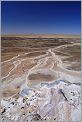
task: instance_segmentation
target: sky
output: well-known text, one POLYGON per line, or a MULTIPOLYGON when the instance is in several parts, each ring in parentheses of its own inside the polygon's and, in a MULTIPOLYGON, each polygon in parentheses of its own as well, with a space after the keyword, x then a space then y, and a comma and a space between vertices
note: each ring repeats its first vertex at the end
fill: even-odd
POLYGON ((81 2, 79 1, 2 1, 1 4, 1 33, 4 34, 27 34, 31 33, 36 34, 56 34, 80 34, 81 32, 81 2))

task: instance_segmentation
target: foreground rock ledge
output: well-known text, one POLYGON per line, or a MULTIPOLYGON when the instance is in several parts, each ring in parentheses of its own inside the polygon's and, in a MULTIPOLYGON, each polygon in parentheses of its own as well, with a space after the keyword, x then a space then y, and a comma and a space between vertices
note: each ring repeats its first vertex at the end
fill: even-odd
POLYGON ((1 109, 2 121, 7 120, 7 119, 17 121, 17 120, 22 121, 27 121, 48 120, 46 121, 50 120, 59 121, 59 122, 63 121, 67 122, 66 121, 70 122, 75 121, 80 121, 81 119, 81 99, 80 101, 81 95, 81 88, 80 84, 76 84, 67 82, 62 80, 61 80, 50 83, 42 83, 34 88, 31 88, 27 87, 21 90, 20 93, 17 94, 12 97, 8 98, 3 98, 1 101, 1 109), (16 97, 17 96, 19 97, 16 97))

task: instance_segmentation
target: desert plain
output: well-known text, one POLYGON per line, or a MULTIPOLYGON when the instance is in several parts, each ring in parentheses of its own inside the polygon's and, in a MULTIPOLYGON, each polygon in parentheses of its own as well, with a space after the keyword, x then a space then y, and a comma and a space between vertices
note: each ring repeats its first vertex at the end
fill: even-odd
POLYGON ((0 108, 2 117, 2 121, 10 120, 15 121, 19 120, 22 121, 40 121, 44 120, 46 121, 50 120, 62 122, 63 121, 71 121, 69 122, 76 121, 80 121, 81 117, 81 103, 80 99, 81 95, 81 39, 79 35, 48 34, 29 34, 25 35, 2 35, 1 40, 1 77, 2 79, 0 84, 1 98, 1 106, 0 108))

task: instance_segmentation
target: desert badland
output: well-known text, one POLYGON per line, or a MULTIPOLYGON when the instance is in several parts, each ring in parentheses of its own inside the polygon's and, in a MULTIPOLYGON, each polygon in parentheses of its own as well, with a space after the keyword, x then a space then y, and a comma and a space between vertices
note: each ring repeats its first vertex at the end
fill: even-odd
POLYGON ((81 51, 80 36, 74 35, 42 34, 30 34, 26 35, 2 35, 1 40, 1 73, 2 79, 1 84, 0 86, 2 99, 1 104, 2 119, 4 122, 5 118, 12 120, 28 121, 35 120, 44 120, 65 121, 80 121, 80 111, 81 106, 80 99, 81 91, 80 93, 81 87, 81 79, 80 75, 81 71, 81 51))

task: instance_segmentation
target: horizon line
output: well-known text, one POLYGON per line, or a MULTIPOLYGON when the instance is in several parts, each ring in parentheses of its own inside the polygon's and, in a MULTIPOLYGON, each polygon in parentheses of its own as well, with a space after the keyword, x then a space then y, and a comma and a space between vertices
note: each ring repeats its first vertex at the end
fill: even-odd
POLYGON ((67 34, 63 33, 65 34, 59 33, 60 34, 56 33, 30 33, 24 34, 18 33, 20 34, 16 33, 18 34, 13 33, 11 34, 0 34, 3 35, 76 35, 80 36, 82 34, 67 34))

